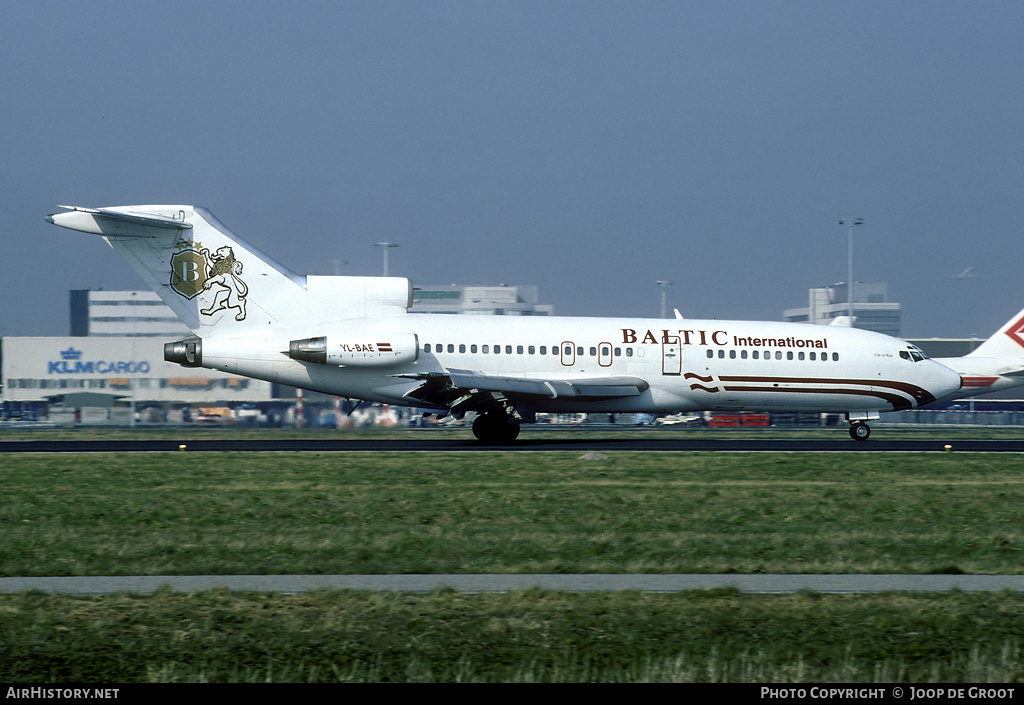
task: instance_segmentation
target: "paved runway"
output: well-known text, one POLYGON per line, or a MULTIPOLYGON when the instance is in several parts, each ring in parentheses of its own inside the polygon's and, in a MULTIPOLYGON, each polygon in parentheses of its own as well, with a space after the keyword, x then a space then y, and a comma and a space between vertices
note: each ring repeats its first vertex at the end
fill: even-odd
POLYGON ((837 432, 835 439, 739 438, 702 439, 672 438, 602 438, 596 431, 592 439, 531 439, 527 436, 508 446, 487 446, 468 439, 460 440, 418 437, 392 440, 336 439, 210 439, 183 437, 179 440, 0 440, 0 452, 180 452, 240 451, 281 452, 428 452, 561 451, 647 451, 652 452, 687 451, 802 452, 999 452, 1024 453, 1024 440, 889 440, 881 438, 860 442, 852 440, 843 432, 837 432))
POLYGON ((1024 593, 1024 575, 824 575, 604 574, 564 575, 560 574, 417 574, 411 575, 173 576, 52 577, 0 578, 0 592, 9 593, 31 590, 63 594, 94 595, 127 591, 148 594, 165 585, 178 592, 198 591, 221 587, 239 591, 256 591, 292 594, 321 589, 347 589, 422 593, 448 588, 465 593, 505 592, 536 587, 546 590, 580 592, 633 590, 663 593, 700 589, 735 588, 744 593, 787 594, 804 590, 832 594, 899 592, 980 592, 1008 590, 1024 593))

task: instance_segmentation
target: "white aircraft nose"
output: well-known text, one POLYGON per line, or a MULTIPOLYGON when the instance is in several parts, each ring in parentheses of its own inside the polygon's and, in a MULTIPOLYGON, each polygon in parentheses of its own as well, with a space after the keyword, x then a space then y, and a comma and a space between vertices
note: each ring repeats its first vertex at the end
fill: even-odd
POLYGON ((926 360, 932 368, 930 376, 932 379, 926 387, 937 400, 950 397, 959 391, 963 385, 963 380, 959 373, 946 366, 932 360, 926 360))

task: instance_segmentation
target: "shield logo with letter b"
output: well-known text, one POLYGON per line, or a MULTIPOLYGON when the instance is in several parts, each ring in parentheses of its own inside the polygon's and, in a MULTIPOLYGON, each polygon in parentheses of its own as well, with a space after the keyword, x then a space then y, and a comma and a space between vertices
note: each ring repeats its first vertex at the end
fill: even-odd
POLYGON ((206 264, 204 256, 193 249, 189 248, 173 254, 170 261, 171 267, 170 285, 173 290, 188 299, 192 299, 201 292, 206 281, 206 264))

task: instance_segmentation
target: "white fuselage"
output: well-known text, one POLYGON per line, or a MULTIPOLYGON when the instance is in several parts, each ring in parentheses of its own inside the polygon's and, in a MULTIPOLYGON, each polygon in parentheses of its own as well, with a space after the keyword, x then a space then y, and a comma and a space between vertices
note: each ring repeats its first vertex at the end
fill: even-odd
POLYGON ((531 317, 408 314, 371 319, 354 319, 313 327, 292 326, 291 334, 262 341, 205 338, 203 366, 343 396, 386 403, 427 406, 405 396, 420 384, 411 375, 460 370, 519 378, 561 380, 614 376, 641 377, 650 385, 641 395, 595 400, 553 395, 533 401, 536 412, 671 412, 688 410, 737 409, 792 411, 875 412, 916 407, 954 393, 960 386, 960 375, 932 361, 903 359, 906 342, 879 334, 850 328, 771 322, 668 319, 531 317), (392 339, 415 340, 416 352, 392 362, 365 364, 318 364, 290 359, 286 354, 289 338, 315 336, 345 340, 345 350, 371 347, 392 339))

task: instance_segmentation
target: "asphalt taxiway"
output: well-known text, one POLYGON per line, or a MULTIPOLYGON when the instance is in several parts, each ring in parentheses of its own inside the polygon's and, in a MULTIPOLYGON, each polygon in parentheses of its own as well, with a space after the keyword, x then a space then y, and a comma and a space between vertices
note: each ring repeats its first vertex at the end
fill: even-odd
POLYGON ((129 452, 408 452, 580 451, 679 452, 683 451, 788 452, 979 452, 1024 453, 1024 440, 1006 439, 984 440, 959 439, 955 440, 929 439, 916 440, 875 438, 858 443, 840 432, 834 439, 741 438, 696 439, 674 438, 601 438, 598 433, 592 438, 523 438, 509 445, 485 445, 473 440, 418 437, 397 439, 217 439, 184 436, 176 440, 141 439, 135 440, 110 440, 94 439, 72 440, 0 440, 0 452, 54 453, 129 452))

